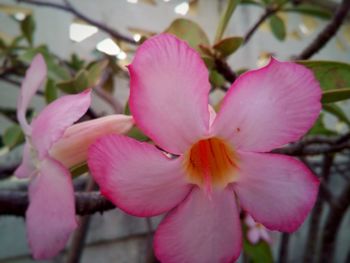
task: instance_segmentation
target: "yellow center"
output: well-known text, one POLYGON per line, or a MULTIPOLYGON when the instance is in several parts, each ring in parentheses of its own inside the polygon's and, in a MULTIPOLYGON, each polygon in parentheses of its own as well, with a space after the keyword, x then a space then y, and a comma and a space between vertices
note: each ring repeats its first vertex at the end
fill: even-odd
POLYGON ((189 178, 190 182, 207 188, 210 190, 212 186, 224 187, 229 183, 234 181, 237 169, 237 158, 232 148, 221 139, 215 137, 207 139, 201 140, 194 144, 184 156, 184 166, 189 178))

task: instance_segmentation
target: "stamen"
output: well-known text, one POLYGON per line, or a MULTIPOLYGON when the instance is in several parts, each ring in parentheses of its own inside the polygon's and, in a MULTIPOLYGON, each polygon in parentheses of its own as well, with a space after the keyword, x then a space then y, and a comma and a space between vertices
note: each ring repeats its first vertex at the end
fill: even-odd
POLYGON ((185 155, 185 160, 184 165, 188 175, 189 181, 204 188, 209 197, 212 191, 212 187, 224 187, 229 183, 234 181, 237 168, 237 158, 232 148, 221 139, 213 137, 205 140, 201 140, 194 144, 185 155))

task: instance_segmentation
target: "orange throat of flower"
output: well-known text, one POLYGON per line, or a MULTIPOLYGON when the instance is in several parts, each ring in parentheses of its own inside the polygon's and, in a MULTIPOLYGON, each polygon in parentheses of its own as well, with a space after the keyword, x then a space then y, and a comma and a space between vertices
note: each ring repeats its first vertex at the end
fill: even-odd
POLYGON ((184 156, 184 166, 190 182, 205 188, 207 192, 211 192, 212 187, 225 187, 236 179, 237 171, 237 164, 238 160, 233 149, 221 139, 213 137, 208 139, 201 140, 191 146, 191 147, 184 156))

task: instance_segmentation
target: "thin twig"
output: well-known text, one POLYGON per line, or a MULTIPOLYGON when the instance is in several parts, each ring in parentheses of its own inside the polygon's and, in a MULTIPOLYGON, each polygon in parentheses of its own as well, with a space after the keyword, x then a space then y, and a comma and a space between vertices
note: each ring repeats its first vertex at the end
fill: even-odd
POLYGON ((43 1, 39 0, 16 0, 20 3, 24 3, 38 6, 49 7, 60 10, 65 11, 72 14, 91 25, 95 26, 108 34, 112 37, 134 45, 140 44, 133 39, 129 37, 123 35, 117 31, 98 21, 92 19, 87 16, 76 9, 70 2, 66 1, 65 0, 65 5, 61 5, 56 3, 43 1))
MULTIPOLYGON (((319 195, 311 214, 306 244, 304 253, 303 262, 306 263, 311 263, 316 260, 315 255, 316 255, 317 243, 319 235, 319 230, 321 222, 321 218, 323 211, 324 205, 323 205, 325 193, 326 193, 325 187, 320 188, 319 195)), ((331 169, 334 159, 333 155, 326 154, 323 159, 323 166, 322 171, 321 178, 323 182, 327 182, 330 174, 331 169)), ((320 184, 323 185, 325 184, 320 184)))
POLYGON ((244 38, 244 44, 248 44, 247 43, 256 31, 265 21, 267 19, 272 15, 276 13, 280 8, 278 7, 267 7, 264 13, 259 19, 252 27, 247 33, 244 38))
POLYGON ((317 36, 311 43, 311 44, 302 51, 295 59, 298 60, 308 59, 311 57, 325 46, 328 41, 335 35, 344 21, 349 10, 350 6, 350 1, 348 0, 343 0, 339 6, 333 17, 329 23, 317 36))
POLYGON ((288 261, 288 252, 289 242, 290 234, 286 233, 283 233, 282 236, 280 244, 279 254, 279 258, 278 262, 281 263, 287 263, 288 261))
MULTIPOLYGON (((67 263, 79 263, 80 261, 81 255, 83 251, 90 223, 91 215, 85 215, 80 218, 80 221, 79 228, 75 231, 72 239, 72 243, 67 257, 67 263)), ((90 192, 94 190, 96 188, 96 184, 93 178, 90 176, 88 180, 88 182, 85 189, 86 192, 90 192)))
POLYGON ((335 202, 336 206, 331 206, 327 217, 325 223, 324 227, 324 231, 321 240, 321 254, 319 259, 321 263, 333 262, 334 252, 335 252, 336 238, 342 222, 347 211, 350 206, 350 182, 345 186, 345 187, 340 195, 335 202))
POLYGON ((215 58, 215 63, 217 71, 222 74, 222 75, 228 82, 232 84, 235 81, 236 77, 237 77, 235 72, 231 69, 227 62, 222 59, 218 59, 220 58, 216 59, 215 58))

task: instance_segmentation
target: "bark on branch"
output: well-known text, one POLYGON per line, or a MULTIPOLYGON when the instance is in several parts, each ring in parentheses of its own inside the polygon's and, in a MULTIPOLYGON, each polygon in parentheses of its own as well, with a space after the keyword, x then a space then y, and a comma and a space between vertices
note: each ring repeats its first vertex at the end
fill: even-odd
MULTIPOLYGON (((110 210, 115 208, 115 206, 98 192, 75 192, 76 213, 79 215, 85 215, 92 214, 98 212, 102 213, 104 211, 110 210)), ((0 215, 9 215, 24 216, 29 203, 28 198, 28 193, 21 191, 5 191, 1 190, 0 193, 0 215)))

